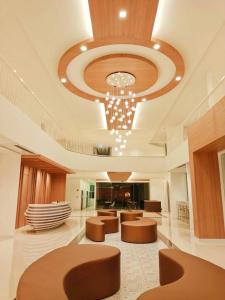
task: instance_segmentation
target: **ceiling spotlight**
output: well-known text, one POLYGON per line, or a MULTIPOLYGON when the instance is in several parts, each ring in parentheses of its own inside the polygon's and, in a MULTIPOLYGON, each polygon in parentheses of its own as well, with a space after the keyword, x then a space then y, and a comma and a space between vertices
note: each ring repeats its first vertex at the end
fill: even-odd
POLYGON ((123 129, 127 129, 127 125, 123 125, 123 129))
POLYGON ((119 143, 121 142, 121 139, 120 138, 116 138, 115 141, 119 143))
POLYGON ((87 46, 83 45, 80 47, 81 52, 82 51, 83 52, 87 50, 87 46))
POLYGON ((119 134, 119 130, 116 130, 116 134, 119 134))
POLYGON ((96 99, 95 102, 99 103, 100 100, 98 99, 96 99))
POLYGON ((156 43, 156 44, 153 45, 153 48, 156 50, 160 49, 160 45, 156 43))
POLYGON ((112 105, 110 104, 109 103, 108 108, 112 108, 112 105))
POLYGON ((131 101, 132 102, 134 102, 136 100, 132 98, 131 101))
POLYGON ((118 112, 115 112, 115 116, 118 116, 118 112))
POLYGON ((130 131, 129 129, 128 134, 131 135, 131 130, 130 131))
POLYGON ((146 99, 144 98, 143 97, 142 102, 146 102, 146 99))
POLYGON ((180 76, 176 76, 175 80, 178 81, 180 81, 182 77, 180 76))
POLYGON ((65 78, 61 78, 61 82, 64 83, 68 82, 67 81, 67 79, 65 78))
POLYGON ((112 98, 113 101, 116 99, 114 95, 112 98))
POLYGON ((111 118, 110 123, 113 123, 115 121, 112 119, 111 118))
POLYGON ((125 149, 126 147, 126 145, 120 145, 121 150, 122 149, 125 149))
POLYGON ((106 94, 108 97, 110 94, 108 90, 106 94))
POLYGON ((131 109, 134 111, 137 109, 133 106, 131 109))
POLYGON ((108 109, 106 112, 107 116, 109 113, 108 109))
POLYGON ((131 96, 132 95, 132 91, 129 91, 129 95, 131 96))
POLYGON ((106 97, 105 100, 108 101, 109 99, 109 97, 106 97))
POLYGON ((137 96, 135 95, 137 94, 133 93, 133 97, 137 96))
POLYGON ((118 147, 115 147, 114 150, 117 151, 118 151, 118 147))
POLYGON ((127 17, 127 11, 123 9, 122 8, 119 12, 119 18, 123 19, 127 17))
POLYGON ((115 130, 113 128, 110 132, 111 135, 113 135, 115 130))
POLYGON ((128 120, 128 124, 131 124, 131 120, 128 120))
POLYGON ((120 93, 122 96, 124 94, 124 90, 121 90, 120 93))

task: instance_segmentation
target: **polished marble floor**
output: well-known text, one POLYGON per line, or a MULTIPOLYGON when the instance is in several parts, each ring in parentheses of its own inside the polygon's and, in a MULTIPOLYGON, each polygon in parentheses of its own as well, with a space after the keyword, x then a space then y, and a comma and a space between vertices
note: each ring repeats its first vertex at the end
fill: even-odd
MULTIPOLYGON (((40 257, 52 250, 59 247, 66 245, 75 240, 85 227, 85 221, 87 217, 96 215, 96 211, 92 210, 73 212, 71 216, 63 226, 47 231, 36 233, 28 226, 16 230, 13 237, 0 237, 0 300, 13 300, 15 297, 16 289, 19 278, 27 266, 40 257)), ((144 213, 145 216, 151 217, 156 219, 158 223, 158 229, 159 235, 165 243, 170 244, 182 250, 208 260, 224 268, 225 268, 225 240, 199 240, 194 237, 192 230, 190 230, 189 225, 176 220, 171 219, 168 214, 144 213)), ((112 237, 112 244, 116 243, 116 238, 112 237)), ((144 256, 141 246, 138 251, 144 256)), ((112 298, 115 299, 123 299, 121 298, 112 298)))

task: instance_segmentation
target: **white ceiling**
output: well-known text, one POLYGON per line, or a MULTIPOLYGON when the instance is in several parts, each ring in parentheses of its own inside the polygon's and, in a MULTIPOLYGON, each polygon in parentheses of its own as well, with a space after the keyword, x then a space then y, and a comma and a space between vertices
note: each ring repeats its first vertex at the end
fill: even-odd
MULTIPOLYGON (((90 37, 89 18, 84 13, 84 6, 88 0, 69 0, 65 1, 59 0, 22 0, 18 1, 8 0, 0 0, 0 54, 9 64, 24 80, 30 87, 55 118, 68 137, 72 137, 82 142, 91 143, 105 143, 112 144, 112 138, 104 128, 104 120, 102 116, 102 110, 99 104, 84 100, 66 90, 59 81, 57 74, 58 61, 63 53, 70 47, 80 41, 90 37)), ((147 146, 151 139, 160 139, 166 128, 177 125, 202 99, 207 89, 206 71, 211 73, 212 78, 221 76, 224 62, 224 40, 220 42, 222 47, 213 49, 214 54, 218 52, 218 55, 210 55, 206 53, 217 38, 218 31, 224 26, 225 16, 225 0, 160 0, 160 9, 157 19, 157 30, 154 30, 154 37, 164 40, 177 48, 184 58, 186 70, 183 80, 174 90, 152 101, 141 104, 138 109, 134 133, 129 139, 129 151, 134 152, 142 148, 145 153, 155 151, 147 146)))

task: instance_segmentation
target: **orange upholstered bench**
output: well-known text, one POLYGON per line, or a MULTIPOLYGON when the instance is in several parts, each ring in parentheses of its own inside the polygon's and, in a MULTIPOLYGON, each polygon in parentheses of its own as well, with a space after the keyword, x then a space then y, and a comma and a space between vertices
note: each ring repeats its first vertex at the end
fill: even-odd
POLYGON ((115 209, 101 209, 103 210, 98 210, 97 213, 98 216, 115 216, 116 218, 117 214, 117 210, 115 209))
POLYGON ((109 297, 118 291, 120 287, 120 250, 114 247, 101 245, 69 245, 55 250, 42 257, 29 266, 22 275, 18 284, 16 300, 85 300, 94 300, 109 297))
POLYGON ((92 240, 97 242, 104 241, 105 239, 105 234, 114 233, 119 231, 119 219, 118 217, 110 216, 98 216, 96 217, 92 217, 87 219, 86 222, 86 237, 92 240))
POLYGON ((120 213, 120 219, 121 223, 127 221, 132 221, 136 220, 137 217, 143 217, 143 212, 139 210, 127 210, 129 211, 124 211, 120 213))
POLYGON ((159 251, 160 279, 160 285, 162 286, 147 291, 138 297, 138 300, 182 300, 180 299, 189 300, 225 300, 225 270, 222 268, 207 261, 197 257, 175 249, 164 249, 159 251))
POLYGON ((138 218, 134 221, 128 221, 121 223, 121 240, 126 242, 133 243, 149 243, 153 242, 157 240, 157 222, 149 218, 138 218))

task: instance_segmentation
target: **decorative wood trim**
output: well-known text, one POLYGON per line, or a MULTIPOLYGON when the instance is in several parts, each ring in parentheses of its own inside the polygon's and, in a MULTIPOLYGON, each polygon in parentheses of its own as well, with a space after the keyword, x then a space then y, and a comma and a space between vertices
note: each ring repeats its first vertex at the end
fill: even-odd
POLYGON ((152 33, 156 15, 159 0, 93 0, 89 0, 89 8, 91 17, 93 34, 95 39, 100 39, 110 37, 119 37, 138 38, 143 40, 147 40, 151 38, 152 33), (126 10, 128 16, 124 19, 119 19, 119 12, 121 9, 126 10))
MULTIPOLYGON (((80 46, 85 44, 89 49, 97 48, 103 46, 117 44, 125 44, 140 45, 149 48, 153 48, 153 45, 156 43, 160 44, 160 49, 156 50, 162 53, 168 57, 174 64, 176 69, 174 76, 168 84, 158 90, 154 92, 144 96, 145 100, 151 100, 161 96, 171 90, 178 85, 180 81, 176 81, 176 76, 180 76, 183 77, 184 73, 184 62, 182 57, 178 51, 173 47, 167 43, 158 39, 154 39, 150 41, 146 41, 134 39, 118 38, 106 38, 108 39, 97 40, 95 41, 92 39, 81 42, 72 47, 64 53, 59 62, 58 69, 58 74, 59 78, 66 78, 68 82, 64 83, 65 88, 66 88, 76 95, 88 100, 95 101, 97 97, 101 101, 99 102, 105 103, 105 99, 100 97, 95 96, 87 93, 74 86, 67 76, 67 68, 72 59, 73 59, 81 54, 80 46)), ((136 97, 136 102, 141 102, 143 97, 136 97)))
POLYGON ((21 164, 24 165, 28 166, 49 172, 50 173, 55 173, 70 174, 74 173, 72 170, 65 167, 45 157, 41 155, 22 155, 21 160, 21 164))
POLYGON ((110 181, 127 181, 130 176, 131 176, 132 172, 107 172, 107 174, 110 179, 110 181))
POLYGON ((88 86, 97 91, 105 94, 110 88, 106 81, 106 77, 112 73, 119 72, 126 72, 132 74, 135 78, 135 84, 130 87, 131 91, 136 93, 141 92, 147 89, 153 85, 157 81, 158 77, 158 71, 156 66, 149 60, 143 57, 137 55, 127 54, 111 54, 96 59, 87 65, 84 71, 84 80, 88 86))

